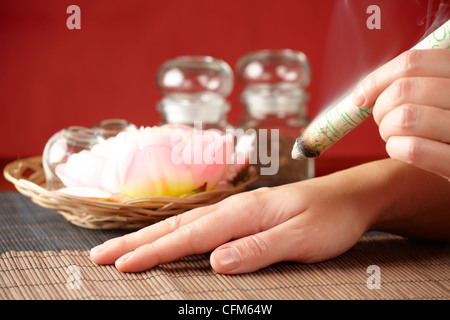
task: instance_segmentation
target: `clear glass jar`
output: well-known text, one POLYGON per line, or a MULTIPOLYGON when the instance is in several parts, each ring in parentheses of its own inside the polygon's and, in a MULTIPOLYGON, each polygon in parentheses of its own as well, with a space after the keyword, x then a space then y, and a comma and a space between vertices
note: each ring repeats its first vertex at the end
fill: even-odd
POLYGON ((123 131, 128 131, 137 130, 137 126, 133 124, 124 119, 107 119, 102 121, 96 125, 92 128, 97 136, 97 139, 100 141, 108 139, 108 138, 116 136, 119 133, 123 131))
POLYGON ((92 146, 99 142, 96 134, 94 130, 80 126, 71 126, 55 133, 48 141, 45 146, 42 157, 43 167, 46 179, 46 189, 51 190, 56 190, 64 186, 56 174, 55 171, 56 166, 60 164, 65 163, 70 155, 84 150, 88 150, 92 148, 92 146))
POLYGON ((230 109, 230 104, 226 99, 233 87, 233 72, 229 65, 224 61, 208 56, 181 56, 174 59, 166 61, 159 69, 157 75, 157 87, 163 97, 159 102, 157 107, 162 116, 162 120, 161 124, 181 124, 205 130, 214 128, 223 131, 231 127, 227 120, 227 114, 230 109))
MULTIPOLYGON (((310 96, 303 90, 310 84, 310 67, 306 55, 301 52, 287 49, 283 50, 264 50, 247 54, 239 59, 236 68, 238 78, 244 89, 241 95, 241 100, 245 107, 244 113, 238 126, 245 130, 252 128, 256 131, 259 141, 261 129, 266 130, 268 139, 267 144, 267 150, 272 150, 277 153, 278 157, 271 155, 272 161, 278 160, 278 170, 276 174, 261 175, 254 186, 274 186, 312 178, 314 174, 314 159, 296 160, 291 159, 291 151, 296 139, 309 122, 307 111, 307 102, 310 96), (271 139, 273 130, 278 130, 278 137, 271 139)), ((259 154, 257 164, 260 170, 268 165, 261 163, 259 154)), ((258 146, 261 147, 261 140, 258 146)))

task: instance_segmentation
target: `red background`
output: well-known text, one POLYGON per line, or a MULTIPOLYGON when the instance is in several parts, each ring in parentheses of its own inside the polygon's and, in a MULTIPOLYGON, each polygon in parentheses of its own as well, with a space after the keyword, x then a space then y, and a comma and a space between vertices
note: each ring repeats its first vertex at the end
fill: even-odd
MULTIPOLYGON (((0 158, 18 158, 40 154, 47 140, 54 132, 71 125, 91 126, 105 118, 124 118, 138 125, 156 125, 160 118, 155 105, 161 97, 155 86, 155 77, 158 67, 166 60, 181 55, 209 55, 225 60, 233 69, 239 57, 251 51, 263 49, 291 49, 303 51, 308 57, 312 68, 312 81, 307 90, 311 97, 308 106, 310 117, 314 117, 324 107, 369 71, 417 43, 435 18, 431 13, 437 9, 438 1, 386 0, 325 0, 317 1, 283 0, 270 1, 260 0, 155 0, 109 1, 91 0, 61 1, 9 0, 0 2, 0 158), (81 30, 69 30, 66 26, 67 6, 77 4, 81 10, 81 30), (365 24, 370 14, 365 12, 369 5, 378 5, 381 10, 381 30, 369 30, 365 24)), ((371 118, 321 156, 326 159, 370 159, 385 157, 384 144, 379 135, 375 124, 371 118)), ((229 123, 236 124, 243 110, 239 97, 242 87, 236 82, 229 99, 233 107, 228 116, 229 123)))

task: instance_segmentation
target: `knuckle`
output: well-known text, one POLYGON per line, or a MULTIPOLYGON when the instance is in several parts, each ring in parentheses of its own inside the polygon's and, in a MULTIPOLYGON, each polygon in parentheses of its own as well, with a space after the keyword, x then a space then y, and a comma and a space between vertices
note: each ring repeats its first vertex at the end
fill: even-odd
POLYGON ((420 66, 421 54, 420 50, 408 50, 400 55, 400 63, 401 73, 408 76, 414 74, 420 66))
POLYGON ((162 221, 162 222, 167 228, 169 232, 171 232, 177 230, 182 225, 182 221, 181 215, 174 215, 162 221))
POLYGON ((248 197, 247 199, 252 201, 253 202, 259 202, 263 198, 265 194, 269 189, 270 188, 264 187, 260 188, 259 188, 248 193, 248 197))
POLYGON ((271 189, 267 187, 263 187, 250 191, 236 194, 224 200, 228 208, 232 208, 237 210, 241 209, 241 211, 244 207, 247 209, 251 209, 256 207, 260 208, 264 203, 264 199, 267 193, 271 191, 271 189))
POLYGON ((398 125, 403 128, 411 128, 415 126, 417 119, 418 115, 418 111, 416 106, 409 104, 405 104, 399 107, 399 116, 398 125))
POLYGON ((246 238, 245 244, 246 250, 251 257, 259 257, 263 256, 269 251, 270 247, 270 246, 267 241, 264 240, 261 236, 257 235, 253 235, 246 238))
POLYGON ((413 89, 413 82, 411 79, 407 78, 403 78, 401 79, 395 80, 392 85, 392 91, 393 89, 392 97, 394 101, 401 102, 405 101, 412 91, 413 89))
POLYGON ((250 211, 253 213, 258 213, 262 214, 267 211, 267 208, 268 202, 266 199, 271 197, 270 194, 273 190, 267 187, 263 187, 257 189, 249 193, 250 198, 244 201, 249 201, 248 203, 250 211))
POLYGON ((136 232, 131 232, 133 233, 125 234, 125 235, 121 237, 119 241, 121 242, 120 245, 124 245, 126 246, 132 244, 135 240, 135 236, 136 232))
POLYGON ((201 250, 196 240, 198 237, 199 231, 203 229, 199 225, 198 221, 194 221, 190 223, 180 227, 173 232, 175 232, 180 236, 179 239, 185 244, 186 248, 188 248, 190 252, 189 254, 201 253, 201 250))
POLYGON ((194 230, 198 229, 195 221, 188 224, 182 226, 175 230, 174 232, 176 232, 183 235, 183 239, 189 239, 195 234, 194 230))
POLYGON ((412 138, 406 142, 406 158, 407 162, 415 164, 420 162, 421 155, 422 153, 420 140, 412 138))

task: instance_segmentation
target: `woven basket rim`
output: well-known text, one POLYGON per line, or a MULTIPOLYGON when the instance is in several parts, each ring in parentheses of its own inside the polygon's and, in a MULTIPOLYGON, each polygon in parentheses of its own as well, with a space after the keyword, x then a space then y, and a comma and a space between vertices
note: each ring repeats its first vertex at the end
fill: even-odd
POLYGON ((116 202, 79 197, 52 192, 45 188, 45 177, 42 165, 42 156, 33 156, 28 158, 18 159, 7 164, 3 171, 5 179, 13 183, 18 191, 28 197, 34 202, 40 206, 55 210, 62 215, 71 223, 91 229, 136 229, 158 221, 170 216, 182 213, 194 208, 215 203, 231 195, 243 191, 258 178, 254 166, 247 166, 246 180, 238 181, 233 187, 199 192, 182 197, 171 197, 167 196, 157 197, 135 198, 122 202, 116 202))

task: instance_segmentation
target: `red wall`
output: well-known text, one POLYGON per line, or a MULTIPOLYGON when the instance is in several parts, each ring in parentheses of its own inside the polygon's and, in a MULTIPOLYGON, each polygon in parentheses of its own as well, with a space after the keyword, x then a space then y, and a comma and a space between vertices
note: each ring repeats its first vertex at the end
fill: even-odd
MULTIPOLYGON (((277 49, 288 48, 305 52, 310 61, 312 69, 312 82, 308 89, 311 98, 308 106, 311 117, 370 69, 414 45, 426 31, 428 1, 396 0, 360 0, 356 1, 332 0, 309 1, 293 0, 149 0, 145 1, 55 0, 13 0, 0 2, 0 157, 23 157, 41 153, 46 141, 54 132, 71 125, 91 126, 105 118, 124 118, 139 125, 156 125, 160 118, 155 106, 160 97, 155 84, 155 76, 158 68, 165 60, 181 55, 210 55, 225 60, 234 68, 239 57, 248 52, 263 49, 277 49), (66 27, 67 7, 76 3, 81 9, 81 30, 70 30, 66 27), (367 7, 374 4, 381 8, 381 30, 370 30, 366 27, 367 7)), ((373 120, 369 120, 324 154, 329 157, 381 157, 386 153, 373 120)), ((243 109, 239 101, 240 85, 236 83, 230 98, 232 106, 228 121, 236 125, 243 109)))

